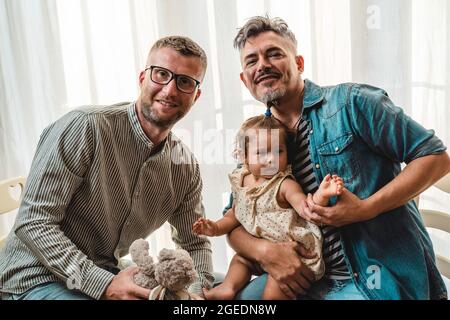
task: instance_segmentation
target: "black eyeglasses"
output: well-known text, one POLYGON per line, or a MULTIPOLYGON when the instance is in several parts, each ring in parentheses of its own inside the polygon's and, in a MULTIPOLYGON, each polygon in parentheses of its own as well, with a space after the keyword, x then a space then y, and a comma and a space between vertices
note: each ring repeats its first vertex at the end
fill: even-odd
POLYGON ((163 85, 167 85, 173 79, 175 79, 176 85, 179 90, 184 93, 190 94, 194 92, 196 88, 200 85, 200 81, 186 75, 180 74, 176 74, 169 70, 165 68, 157 66, 153 66, 145 67, 144 71, 150 70, 150 79, 155 83, 163 85))

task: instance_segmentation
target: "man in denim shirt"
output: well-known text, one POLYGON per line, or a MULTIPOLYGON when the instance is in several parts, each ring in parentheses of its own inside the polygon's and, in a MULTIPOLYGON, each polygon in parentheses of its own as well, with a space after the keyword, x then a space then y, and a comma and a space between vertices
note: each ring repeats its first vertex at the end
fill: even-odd
MULTIPOLYGON (((313 284, 306 266, 302 265, 298 255, 309 255, 296 243, 273 243, 253 237, 240 226, 228 235, 229 242, 236 252, 259 263, 265 271, 278 281, 283 292, 293 298, 297 295, 318 299, 446 299, 448 293, 436 267, 432 244, 416 206, 412 199, 450 171, 450 160, 445 147, 432 130, 426 130, 396 107, 383 90, 370 86, 350 83, 331 87, 321 87, 301 77, 304 66, 303 58, 297 54, 295 37, 283 20, 254 16, 238 31, 234 45, 240 50, 242 68, 241 79, 255 99, 274 106, 271 112, 289 128, 296 128, 300 120, 306 122, 309 142, 309 154, 315 179, 320 182, 327 173, 336 174, 343 178, 347 188, 339 199, 326 208, 314 204, 310 195, 303 205, 302 217, 319 225, 336 227, 341 240, 343 261, 349 276, 347 280, 336 283, 325 279, 313 284), (408 164, 402 171, 402 162, 408 164)), ((259 298, 266 278, 262 275, 241 291, 241 298, 259 298)))

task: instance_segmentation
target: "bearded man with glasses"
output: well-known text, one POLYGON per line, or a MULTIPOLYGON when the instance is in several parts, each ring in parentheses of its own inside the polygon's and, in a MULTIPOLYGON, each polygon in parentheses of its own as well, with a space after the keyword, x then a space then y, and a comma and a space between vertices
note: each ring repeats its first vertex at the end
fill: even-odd
POLYGON ((73 110, 45 129, 38 145, 14 228, 0 254, 0 299, 148 299, 150 291, 134 284, 133 276, 137 271, 136 266, 119 271, 118 260, 127 254, 129 246, 135 239, 147 237, 167 221, 172 225, 174 243, 189 252, 199 275, 198 280, 188 288, 192 298, 202 298, 202 288, 210 288, 213 282, 211 248, 209 240, 192 233, 191 226, 204 213, 201 201, 202 182, 198 163, 192 154, 171 132, 172 126, 186 114, 201 94, 200 85, 206 72, 207 60, 204 50, 189 38, 174 36, 160 39, 153 45, 148 56, 147 67, 139 74, 140 94, 136 102, 105 106, 89 106, 73 110))

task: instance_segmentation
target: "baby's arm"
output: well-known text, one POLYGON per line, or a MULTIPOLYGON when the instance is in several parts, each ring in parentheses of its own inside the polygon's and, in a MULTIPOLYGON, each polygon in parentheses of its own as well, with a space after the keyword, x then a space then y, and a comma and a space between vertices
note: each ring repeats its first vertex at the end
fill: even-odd
POLYGON ((298 213, 303 213, 303 208, 301 204, 302 200, 306 200, 306 196, 303 192, 300 185, 292 179, 286 178, 282 183, 280 187, 279 191, 277 195, 277 200, 280 206, 286 208, 291 207, 298 213))
POLYGON ((229 210, 225 216, 221 219, 215 222, 211 220, 202 217, 196 221, 193 225, 193 233, 198 234, 209 236, 220 236, 226 234, 230 232, 235 228, 240 225, 239 221, 235 218, 234 210, 229 210))
POLYGON ((313 194, 313 202, 321 206, 327 206, 330 198, 334 196, 337 196, 341 194, 344 187, 344 182, 339 176, 335 175, 331 176, 329 173, 323 180, 320 185, 317 191, 313 194))

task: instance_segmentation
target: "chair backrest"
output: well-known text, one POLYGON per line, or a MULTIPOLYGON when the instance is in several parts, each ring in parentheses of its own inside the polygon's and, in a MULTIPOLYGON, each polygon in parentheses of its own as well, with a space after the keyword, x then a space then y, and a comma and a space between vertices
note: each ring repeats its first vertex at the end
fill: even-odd
MULTIPOLYGON (((0 181, 0 215, 9 212, 18 208, 20 204, 20 200, 24 189, 26 178, 24 177, 17 177, 11 179, 0 181), (20 194, 18 198, 14 198, 11 192, 18 187, 20 188, 20 194)), ((0 248, 2 247, 5 239, 7 235, 0 235, 0 248)))
MULTIPOLYGON (((444 231, 450 233, 450 213, 441 212, 436 210, 420 209, 420 212, 426 226, 427 227, 436 229, 444 231)), ((445 277, 450 279, 450 259, 446 257, 436 253, 436 260, 437 266, 439 270, 445 277)), ((450 174, 448 174, 433 185, 443 191, 450 194, 450 174)), ((449 208, 450 211, 450 205, 449 208)))

